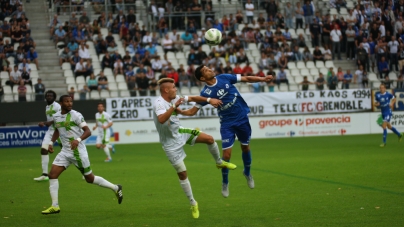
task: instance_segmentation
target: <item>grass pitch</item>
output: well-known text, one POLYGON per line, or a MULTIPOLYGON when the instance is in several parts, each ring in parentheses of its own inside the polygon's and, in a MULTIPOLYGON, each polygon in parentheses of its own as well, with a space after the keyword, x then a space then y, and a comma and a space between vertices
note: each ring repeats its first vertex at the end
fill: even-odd
MULTIPOLYGON (((85 183, 77 169, 72 166, 60 176, 59 201, 62 213, 53 215, 41 215, 41 211, 51 205, 48 182, 34 182, 33 178, 41 174, 40 155, 40 148, 3 149, 0 161, 0 226, 98 226, 196 226, 289 226, 339 226, 404 226, 404 143, 398 143, 396 137, 390 133, 387 147, 380 149, 381 135, 292 138, 252 140, 251 145, 253 161, 252 170, 256 185, 256 189, 249 189, 242 174, 241 150, 237 144, 234 148, 232 162, 238 165, 238 169, 230 172, 230 197, 225 199, 221 195, 221 175, 205 145, 187 146, 186 151, 188 156, 185 161, 194 195, 200 206, 200 219, 192 219, 189 203, 180 186, 176 175, 159 144, 116 145, 117 153, 113 155, 113 163, 104 163, 104 152, 92 146, 88 147, 91 164, 94 173, 114 183, 123 184, 124 201, 119 206, 112 191, 97 186, 85 183)), ((56 154, 50 156, 51 163, 56 154)))

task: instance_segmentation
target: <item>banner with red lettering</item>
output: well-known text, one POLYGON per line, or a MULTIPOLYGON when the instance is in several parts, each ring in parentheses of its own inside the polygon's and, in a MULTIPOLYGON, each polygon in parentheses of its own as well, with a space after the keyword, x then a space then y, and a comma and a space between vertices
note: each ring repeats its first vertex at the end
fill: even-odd
MULTIPOLYGON (((372 109, 371 100, 371 93, 370 89, 351 89, 347 90, 340 90, 308 91, 286 92, 258 93, 241 93, 242 97, 237 97, 238 99, 243 98, 250 108, 250 116, 282 115, 297 114, 329 113, 344 112, 356 112, 368 110, 372 109)), ((113 121, 138 120, 145 120, 153 118, 153 102, 158 97, 128 97, 126 98, 111 98, 107 99, 107 111, 112 117, 113 121)), ((195 118, 217 117, 217 109, 207 105, 199 110, 195 118)), ((184 109, 191 108, 194 104, 190 103, 179 106, 184 109)))

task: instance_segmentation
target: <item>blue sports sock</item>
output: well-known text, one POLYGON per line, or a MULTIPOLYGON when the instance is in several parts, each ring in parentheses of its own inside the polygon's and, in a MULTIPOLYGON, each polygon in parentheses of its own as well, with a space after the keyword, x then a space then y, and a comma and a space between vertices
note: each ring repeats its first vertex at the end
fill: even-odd
POLYGON ((249 152, 242 152, 242 157, 244 165, 244 172, 246 176, 249 176, 250 174, 250 169, 252 160, 251 155, 251 151, 247 151, 249 152))
MULTIPOLYGON (((228 184, 228 176, 229 170, 227 168, 223 168, 221 169, 222 173, 222 183, 227 184, 228 184)), ((224 161, 228 162, 231 160, 224 160, 223 158, 224 161)))
POLYGON ((392 127, 391 129, 396 135, 401 136, 400 131, 399 133, 395 127, 392 127))
POLYGON ((387 133, 387 129, 383 129, 383 143, 385 144, 386 143, 387 133))

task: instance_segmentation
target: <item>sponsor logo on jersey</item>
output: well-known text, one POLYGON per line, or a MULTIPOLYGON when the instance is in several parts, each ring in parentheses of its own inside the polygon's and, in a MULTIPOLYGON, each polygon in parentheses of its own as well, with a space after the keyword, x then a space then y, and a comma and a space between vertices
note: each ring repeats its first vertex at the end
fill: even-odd
POLYGON ((217 93, 218 98, 221 99, 229 93, 224 90, 225 89, 220 89, 217 93))
POLYGON ((212 91, 211 90, 207 88, 208 89, 205 89, 204 93, 208 94, 209 95, 210 95, 212 91))

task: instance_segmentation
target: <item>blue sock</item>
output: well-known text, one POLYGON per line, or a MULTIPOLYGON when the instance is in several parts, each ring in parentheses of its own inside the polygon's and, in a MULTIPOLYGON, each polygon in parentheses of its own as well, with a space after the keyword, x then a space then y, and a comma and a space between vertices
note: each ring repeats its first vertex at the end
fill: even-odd
POLYGON ((400 131, 399 133, 395 127, 392 127, 391 129, 396 135, 401 136, 400 131))
MULTIPOLYGON (((222 173, 222 183, 227 184, 228 184, 228 176, 229 170, 227 168, 223 168, 221 169, 222 173)), ((223 158, 224 161, 228 162, 231 160, 224 160, 223 158)))
POLYGON ((383 143, 386 144, 387 133, 387 129, 383 129, 383 143))
POLYGON ((251 151, 247 151, 249 152, 242 152, 242 157, 244 165, 244 172, 246 176, 249 176, 250 174, 250 169, 252 160, 251 155, 251 151))

